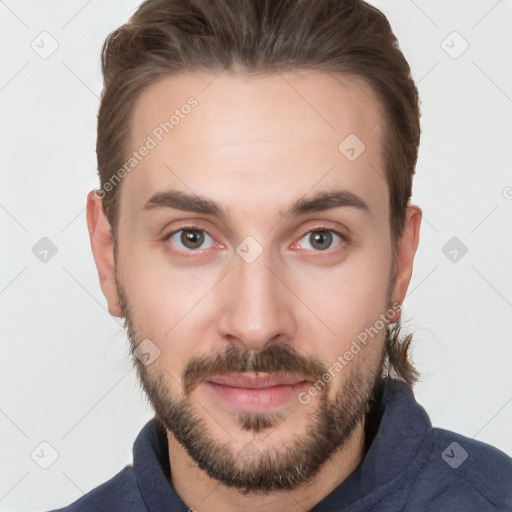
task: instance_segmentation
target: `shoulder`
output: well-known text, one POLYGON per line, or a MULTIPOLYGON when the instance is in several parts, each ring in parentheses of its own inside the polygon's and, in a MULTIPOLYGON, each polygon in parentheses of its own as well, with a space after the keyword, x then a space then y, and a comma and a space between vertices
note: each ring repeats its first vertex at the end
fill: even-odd
POLYGON ((122 510, 126 512, 135 511, 139 512, 147 510, 146 509, 139 492, 132 466, 127 466, 109 480, 98 486, 71 504, 65 507, 50 512, 82 512, 93 510, 96 512, 110 512, 113 510, 122 510))
POLYGON ((493 446, 444 429, 434 428, 433 431, 431 452, 415 479, 411 493, 410 503, 416 501, 412 496, 421 495, 423 503, 428 503, 427 511, 462 511, 466 512, 507 511, 512 510, 512 459, 507 455, 493 446))

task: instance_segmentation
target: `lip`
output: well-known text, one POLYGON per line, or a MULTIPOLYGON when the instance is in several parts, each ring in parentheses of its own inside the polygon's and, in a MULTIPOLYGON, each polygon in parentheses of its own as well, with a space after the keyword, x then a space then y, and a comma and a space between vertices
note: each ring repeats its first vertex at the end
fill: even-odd
POLYGON ((251 412, 260 412, 282 406, 297 398, 298 394, 307 388, 311 383, 303 377, 289 376, 278 376, 266 374, 251 375, 246 373, 209 377, 202 381, 209 392, 238 411, 251 412))
POLYGON ((284 376, 280 376, 265 374, 246 374, 234 374, 219 376, 208 377, 206 381, 221 385, 239 388, 254 389, 262 389, 277 386, 294 385, 305 381, 304 377, 284 376))

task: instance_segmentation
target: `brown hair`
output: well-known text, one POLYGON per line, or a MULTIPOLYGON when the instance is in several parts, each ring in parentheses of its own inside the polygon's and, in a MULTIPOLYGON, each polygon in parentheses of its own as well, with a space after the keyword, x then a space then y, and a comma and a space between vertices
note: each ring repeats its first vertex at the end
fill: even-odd
MULTIPOLYGON (((398 43, 384 14, 374 7, 360 0, 145 0, 126 24, 109 34, 102 49, 102 66, 104 85, 98 117, 97 155, 103 205, 115 238, 118 221, 118 200, 120 186, 105 186, 125 163, 130 152, 130 124, 134 101, 147 86, 169 75, 194 70, 218 73, 224 70, 242 70, 247 73, 264 73, 300 69, 311 69, 360 79, 369 85, 376 94, 383 108, 385 124, 383 146, 386 177, 390 193, 390 225, 395 245, 403 230, 407 205, 411 194, 420 136, 418 91, 410 74, 410 68, 399 48, 398 43)), ((417 376, 407 357, 410 335, 402 344, 388 334, 388 362, 399 378, 412 385, 417 376)))

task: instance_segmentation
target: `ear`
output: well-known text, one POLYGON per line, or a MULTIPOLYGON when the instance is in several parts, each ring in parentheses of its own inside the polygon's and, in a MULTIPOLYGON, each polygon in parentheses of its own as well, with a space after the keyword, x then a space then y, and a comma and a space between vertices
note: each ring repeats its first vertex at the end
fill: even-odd
MULTIPOLYGON (((419 241, 420 226, 422 217, 422 210, 417 206, 413 205, 409 205, 406 210, 406 217, 403 231, 401 236, 397 245, 394 266, 395 276, 395 281, 392 292, 392 304, 398 303, 402 304, 405 298, 409 285, 412 273, 414 259, 419 241)), ((401 310, 398 310, 390 320, 391 323, 398 321, 401 315, 401 310)))
POLYGON ((87 197, 87 220, 91 246, 99 277, 101 289, 108 303, 108 310, 113 316, 122 317, 118 294, 115 279, 114 242, 109 223, 106 217, 103 207, 103 203, 97 190, 92 190, 87 197))

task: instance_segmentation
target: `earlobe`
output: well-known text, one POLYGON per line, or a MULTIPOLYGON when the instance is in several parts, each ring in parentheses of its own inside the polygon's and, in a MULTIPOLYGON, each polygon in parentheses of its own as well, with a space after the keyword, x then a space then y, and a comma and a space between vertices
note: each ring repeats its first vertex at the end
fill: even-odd
MULTIPOLYGON (((422 211, 418 206, 412 205, 408 205, 406 212, 406 217, 403 231, 396 248, 395 267, 395 280, 392 293, 392 304, 398 303, 402 304, 406 296, 412 274, 414 259, 419 242, 419 238, 422 215, 422 211)), ((397 309, 394 317, 390 319, 391 324, 399 320, 401 313, 401 309, 397 309)))
POLYGON ((87 221, 92 251, 96 265, 102 291, 107 301, 110 314, 117 317, 122 317, 115 277, 114 242, 109 223, 104 212, 102 200, 96 190, 92 190, 87 197, 87 221))

